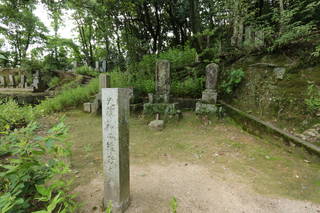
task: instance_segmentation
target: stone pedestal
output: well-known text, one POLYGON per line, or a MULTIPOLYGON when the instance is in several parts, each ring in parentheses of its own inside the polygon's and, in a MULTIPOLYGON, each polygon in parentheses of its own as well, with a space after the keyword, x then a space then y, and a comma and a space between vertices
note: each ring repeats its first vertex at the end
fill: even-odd
POLYGON ((84 103, 84 111, 90 113, 91 111, 91 103, 84 103))
POLYGON ((218 109, 216 105, 215 104, 211 104, 199 102, 197 102, 196 105, 196 114, 199 115, 213 115, 217 113, 218 109))
POLYGON ((103 157, 104 179, 104 206, 107 207, 111 203, 113 208, 112 209, 112 213, 123 213, 128 207, 130 203, 129 158, 129 128, 128 124, 129 116, 129 98, 127 89, 113 88, 108 89, 102 89, 102 110, 103 144, 103 157))
POLYGON ((207 103, 216 104, 217 100, 217 92, 215 90, 211 89, 207 89, 203 91, 202 96, 202 101, 207 103))

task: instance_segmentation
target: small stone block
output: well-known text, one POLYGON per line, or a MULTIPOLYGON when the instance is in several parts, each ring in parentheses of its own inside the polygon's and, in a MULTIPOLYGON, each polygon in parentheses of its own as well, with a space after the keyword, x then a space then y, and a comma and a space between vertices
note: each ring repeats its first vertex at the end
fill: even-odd
POLYGON ((84 103, 83 107, 84 105, 84 111, 90 113, 91 111, 91 103, 84 103))
POLYGON ((164 129, 164 120, 153 120, 155 121, 151 121, 148 126, 152 129, 158 130, 160 131, 164 129))

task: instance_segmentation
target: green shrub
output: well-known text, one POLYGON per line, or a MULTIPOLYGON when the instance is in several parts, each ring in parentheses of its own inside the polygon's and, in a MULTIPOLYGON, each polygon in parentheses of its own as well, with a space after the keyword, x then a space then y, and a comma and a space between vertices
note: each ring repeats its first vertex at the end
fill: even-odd
POLYGON ((245 74, 243 70, 241 69, 235 69, 231 70, 228 70, 225 74, 225 81, 224 79, 220 87, 220 88, 224 94, 228 94, 228 95, 232 93, 236 87, 240 84, 243 79, 245 74))
POLYGON ((186 66, 194 63, 197 55, 196 50, 187 46, 183 49, 173 48, 163 52, 159 54, 159 59, 165 59, 170 61, 171 62, 171 66, 173 70, 181 68, 183 68, 186 66))
POLYGON ((305 99, 305 102, 308 107, 309 110, 314 111, 318 111, 320 108, 320 90, 313 84, 311 84, 308 88, 308 94, 309 98, 305 99))
POLYGON ((72 89, 68 89, 63 91, 58 95, 52 98, 50 98, 41 102, 40 104, 35 107, 35 112, 39 114, 39 115, 44 114, 48 114, 59 111, 62 111, 68 108, 68 107, 72 107, 77 106, 89 100, 90 100, 91 96, 97 93, 98 93, 99 87, 99 83, 98 79, 93 79, 89 84, 83 87, 81 86, 72 89))
POLYGON ((60 78, 58 77, 55 77, 51 78, 51 79, 48 84, 49 88, 54 88, 58 86, 60 82, 60 78))
POLYGON ((149 79, 153 79, 155 75, 155 69, 156 61, 159 59, 163 59, 168 60, 171 62, 171 66, 172 76, 175 77, 175 73, 177 69, 181 69, 185 67, 194 63, 196 58, 196 54, 197 54, 195 49, 188 47, 186 47, 182 49, 180 48, 173 48, 163 52, 158 55, 160 56, 152 55, 145 55, 142 60, 138 63, 134 63, 129 65, 128 70, 131 73, 135 73, 135 74, 140 76, 144 76, 143 78, 144 80, 146 76, 149 79))
POLYGON ((99 76, 99 72, 98 72, 94 69, 90 67, 85 65, 86 66, 81 66, 76 68, 75 71, 78 74, 90 76, 95 77, 99 76))
POLYGON ((119 70, 115 70, 113 71, 108 73, 109 77, 110 75, 111 83, 111 87, 116 88, 126 88, 131 86, 129 82, 130 74, 126 72, 122 72, 119 70))
POLYGON ((7 101, 9 102, 1 102, 0 100, 0 135, 6 131, 13 130, 13 129, 22 127, 26 125, 34 119, 34 115, 33 110, 31 106, 26 106, 22 107, 18 105, 15 101, 11 100, 7 101))
POLYGON ((27 127, 11 133, 10 135, 4 137, 0 137, 0 205, 1 213, 32 212, 39 210, 39 212, 75 212, 75 203, 70 195, 66 192, 68 184, 62 177, 70 171, 69 167, 62 159, 69 155, 69 150, 65 140, 67 132, 65 125, 61 123, 49 130, 47 136, 42 137, 36 136, 35 132, 38 126, 34 123, 30 123, 27 127))
POLYGON ((200 96, 203 89, 203 85, 204 79, 202 78, 187 78, 186 80, 182 81, 174 81, 171 86, 171 93, 176 96, 185 97, 191 97, 195 98, 200 96))

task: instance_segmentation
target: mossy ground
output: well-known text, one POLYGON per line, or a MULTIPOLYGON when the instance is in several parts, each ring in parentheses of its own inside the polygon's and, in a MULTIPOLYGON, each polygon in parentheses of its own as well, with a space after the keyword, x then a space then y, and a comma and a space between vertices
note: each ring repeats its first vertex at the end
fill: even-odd
MULTIPOLYGON (((221 178, 229 181, 243 183, 251 186, 261 194, 280 196, 302 200, 307 200, 320 203, 320 160, 315 156, 311 156, 302 149, 283 145, 280 141, 257 138, 245 132, 228 119, 216 121, 207 126, 192 113, 186 112, 182 121, 169 123, 163 131, 155 131, 147 128, 147 122, 142 116, 136 115, 131 116, 130 123, 130 155, 131 164, 142 166, 155 163, 167 165, 175 161, 203 165, 216 175, 218 173, 221 178), (238 174, 233 178, 229 178, 229 173, 238 174)), ((71 162, 76 175, 75 186, 87 183, 102 172, 102 146, 101 117, 88 114, 76 110, 66 113, 66 121, 70 128, 71 139, 74 144, 73 146, 71 162)))

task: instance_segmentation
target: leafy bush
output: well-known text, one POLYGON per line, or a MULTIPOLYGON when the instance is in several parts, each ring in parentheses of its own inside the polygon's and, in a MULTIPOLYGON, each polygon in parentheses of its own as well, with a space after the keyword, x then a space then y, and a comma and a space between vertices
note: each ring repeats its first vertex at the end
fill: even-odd
POLYGON ((161 53, 160 52, 159 59, 165 59, 170 61, 173 70, 180 68, 182 68, 195 62, 196 56, 197 55, 196 50, 187 46, 183 49, 173 48, 161 53))
POLYGON ((194 63, 196 58, 196 54, 197 54, 195 49, 188 47, 186 47, 182 49, 180 48, 173 48, 163 52, 158 55, 160 56, 152 55, 145 55, 142 60, 138 63, 134 63, 129 65, 128 69, 129 73, 133 73, 146 77, 150 79, 153 79, 155 75, 155 69, 156 61, 159 59, 169 60, 171 63, 171 69, 174 77, 174 75, 177 69, 179 69, 184 68, 184 67, 194 63))
POLYGON ((9 102, 1 102, 0 100, 0 135, 6 131, 13 130, 13 129, 22 127, 26 125, 34 119, 34 114, 31 106, 26 106, 22 107, 18 105, 15 101, 11 100, 7 101, 9 102))
POLYGON ((90 76, 95 77, 99 76, 99 72, 98 72, 94 69, 88 66, 80 66, 82 67, 77 67, 75 70, 76 73, 78 74, 90 76))
POLYGON ((308 107, 309 110, 314 111, 318 111, 320 108, 320 90, 313 84, 311 84, 308 88, 308 94, 309 98, 305 99, 305 102, 308 107))
POLYGON ((67 131, 65 125, 61 123, 49 130, 47 136, 43 137, 35 136, 35 132, 38 126, 34 123, 30 123, 27 127, 14 132, 7 136, 0 138, 0 205, 1 213, 36 212, 40 213, 49 212, 74 212, 75 208, 75 204, 72 200, 72 196, 67 194, 65 191, 68 184, 61 177, 70 172, 69 166, 61 159, 68 155, 69 151, 66 145, 65 138, 67 131))
POLYGON ((155 87, 155 83, 153 79, 153 78, 146 76, 148 75, 143 75, 142 72, 133 73, 123 72, 119 71, 121 70, 115 70, 109 73, 108 73, 111 79, 111 87, 118 88, 124 88, 133 87, 134 89, 135 94, 141 95, 145 95, 148 93, 154 92, 155 87))
POLYGON ((200 96, 201 93, 203 89, 203 85, 204 79, 202 78, 187 78, 186 80, 182 81, 174 81, 171 86, 171 93, 176 96, 191 97, 195 98, 200 96))
POLYGON ((288 30, 284 32, 281 36, 274 41, 274 45, 273 47, 274 49, 283 47, 287 45, 287 44, 291 44, 299 42, 301 42, 301 40, 304 40, 305 42, 305 38, 309 36, 315 26, 311 24, 301 25, 299 24, 301 23, 296 23, 291 25, 287 28, 288 30))
POLYGON ((90 100, 91 96, 97 93, 99 89, 99 83, 98 79, 93 79, 89 84, 83 87, 79 86, 75 88, 62 91, 61 93, 53 98, 48 99, 41 102, 41 104, 37 105, 35 108, 35 112, 41 115, 42 114, 49 114, 55 112, 64 110, 69 107, 78 106, 78 105, 87 101, 90 100))
POLYGON ((231 94, 234 90, 240 83, 243 79, 245 74, 243 70, 241 69, 232 69, 234 70, 229 70, 224 74, 226 74, 225 79, 222 83, 220 87, 223 93, 227 94, 231 94))
POLYGON ((49 88, 54 88, 59 85, 60 81, 59 77, 55 77, 51 78, 51 79, 48 84, 49 88))
POLYGON ((119 71, 121 70, 115 70, 107 74, 110 76, 111 82, 111 87, 118 88, 126 88, 132 86, 129 83, 129 79, 131 74, 124 72, 119 71))

